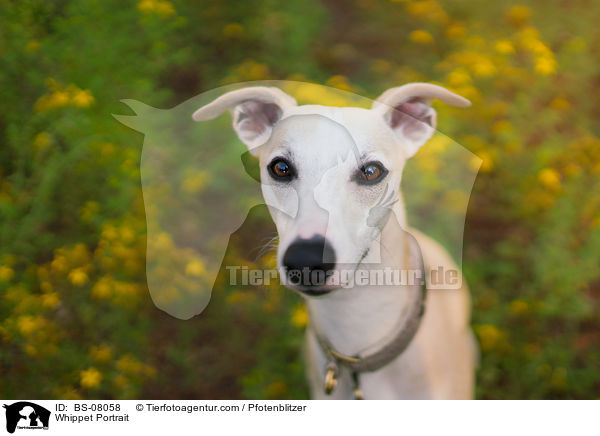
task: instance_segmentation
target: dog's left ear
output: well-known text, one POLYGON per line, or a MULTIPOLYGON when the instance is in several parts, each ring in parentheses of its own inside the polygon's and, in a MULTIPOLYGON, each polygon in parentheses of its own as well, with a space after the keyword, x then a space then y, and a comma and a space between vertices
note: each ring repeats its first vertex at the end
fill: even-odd
POLYGON ((195 121, 204 121, 213 119, 230 109, 233 117, 233 127, 241 141, 247 145, 250 152, 254 154, 256 148, 265 143, 270 137, 273 127, 281 118, 286 107, 296 106, 295 99, 278 88, 272 87, 248 87, 229 92, 219 97, 212 102, 196 110, 192 116, 195 121))
POLYGON ((373 103, 372 110, 381 113, 385 121, 396 134, 404 145, 406 156, 411 157, 417 152, 419 148, 431 138, 436 126, 436 111, 429 106, 434 98, 456 107, 467 107, 471 105, 470 101, 440 86, 424 83, 411 83, 402 86, 388 89, 373 103))

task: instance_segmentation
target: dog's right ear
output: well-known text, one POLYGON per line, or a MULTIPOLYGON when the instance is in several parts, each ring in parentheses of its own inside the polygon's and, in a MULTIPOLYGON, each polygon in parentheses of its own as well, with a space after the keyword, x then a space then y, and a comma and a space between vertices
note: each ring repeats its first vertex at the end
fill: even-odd
POLYGON ((442 87, 426 83, 412 83, 389 89, 376 99, 371 109, 382 114, 385 121, 403 143, 405 155, 409 157, 413 156, 422 145, 430 139, 436 126, 436 111, 430 106, 432 100, 438 99, 452 106, 459 107, 467 107, 471 105, 470 101, 442 87))
POLYGON ((221 96, 212 102, 196 110, 192 116, 195 121, 204 121, 216 118, 226 110, 230 110, 233 117, 233 127, 241 141, 246 144, 251 152, 269 139, 274 125, 281 119, 284 109, 297 104, 294 98, 277 88, 271 87, 250 87, 229 92, 221 96))

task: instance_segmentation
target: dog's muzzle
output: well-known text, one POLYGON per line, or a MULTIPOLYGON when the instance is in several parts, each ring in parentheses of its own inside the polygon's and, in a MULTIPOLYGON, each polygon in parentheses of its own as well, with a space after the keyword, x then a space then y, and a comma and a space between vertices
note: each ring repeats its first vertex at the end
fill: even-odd
POLYGON ((335 268, 336 260, 335 251, 329 242, 323 236, 315 236, 310 239, 296 239, 287 249, 283 258, 283 266, 285 269, 288 283, 297 287, 305 293, 309 295, 323 295, 329 291, 320 289, 325 286, 328 279, 335 268))

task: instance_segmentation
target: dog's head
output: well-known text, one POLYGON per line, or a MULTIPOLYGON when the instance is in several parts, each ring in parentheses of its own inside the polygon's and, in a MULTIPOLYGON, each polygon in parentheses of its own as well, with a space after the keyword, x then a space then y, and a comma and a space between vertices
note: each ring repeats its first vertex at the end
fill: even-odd
POLYGON ((366 260, 395 207, 402 213, 398 202, 401 177, 405 162, 433 135, 437 115, 429 104, 436 98, 454 106, 465 107, 470 105, 469 101, 439 86, 421 83, 414 83, 387 90, 375 101, 371 109, 348 107, 343 108, 311 105, 297 106, 293 98, 277 88, 251 87, 229 92, 193 113, 195 121, 211 120, 229 109, 233 116, 233 127, 239 138, 259 160, 263 195, 276 225, 279 236, 278 265, 290 287, 312 296, 323 295, 340 285, 338 274, 336 282, 333 273, 341 269, 353 270, 366 260))

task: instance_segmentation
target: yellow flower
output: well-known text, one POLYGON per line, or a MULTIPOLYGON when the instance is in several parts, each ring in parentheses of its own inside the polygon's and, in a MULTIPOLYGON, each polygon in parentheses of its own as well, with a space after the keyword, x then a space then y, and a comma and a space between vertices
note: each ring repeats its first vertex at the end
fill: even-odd
POLYGON ((189 194, 195 194, 201 191, 205 187, 208 180, 210 176, 208 172, 204 171, 199 171, 189 175, 189 176, 184 179, 181 185, 181 189, 185 192, 189 194))
POLYGON ((385 74, 389 73, 392 69, 392 64, 388 61, 384 59, 377 59, 373 60, 370 66, 371 71, 372 71, 378 74, 385 74))
POLYGON ((406 7, 407 11, 412 15, 423 18, 427 19, 432 22, 445 22, 449 19, 447 15, 440 4, 434 0, 425 0, 421 1, 417 1, 408 3, 406 7))
POLYGON ((447 78, 448 84, 452 87, 457 87, 465 85, 470 84, 472 80, 468 72, 465 68, 460 67, 448 73, 447 78))
POLYGON ((52 270, 57 273, 65 272, 68 268, 68 262, 65 256, 63 255, 56 255, 50 265, 52 270))
POLYGON ((51 283, 47 281, 42 281, 40 284, 40 288, 42 292, 47 293, 49 293, 53 291, 53 287, 51 283))
POLYGON ((82 243, 79 243, 69 249, 65 249, 64 252, 66 257, 70 260, 72 264, 78 264, 80 265, 89 262, 89 253, 86 245, 82 243))
POLYGON ((89 278, 86 272, 81 268, 77 268, 72 270, 69 274, 68 278, 71 283, 76 286, 82 286, 88 282, 89 278))
POLYGON ((508 141, 505 145, 504 150, 505 148, 506 153, 511 154, 520 154, 523 150, 522 144, 520 142, 516 141, 512 140, 514 141, 508 141))
POLYGON ((112 241, 118 238, 118 234, 117 230, 114 226, 110 225, 105 225, 103 230, 101 234, 101 238, 110 241, 112 241))
POLYGON ((99 386, 101 382, 102 378, 102 374, 94 367, 90 367, 89 369, 80 371, 80 383, 82 387, 87 388, 95 388, 99 386))
POLYGON ((174 302, 180 301, 181 295, 178 288, 174 286, 167 286, 157 290, 157 292, 153 293, 152 298, 155 304, 159 307, 164 307, 168 306, 174 302))
POLYGON ((51 143, 50 136, 47 132, 39 132, 41 133, 37 134, 33 141, 33 145, 35 150, 37 151, 41 151, 47 148, 50 144, 51 143))
POLYGON ((244 304, 251 301, 255 299, 256 295, 255 293, 247 291, 236 290, 232 292, 227 296, 226 301, 230 304, 235 305, 240 304, 238 305, 244 304))
POLYGON ((144 13, 151 13, 153 12, 155 7, 154 5, 154 1, 152 0, 141 0, 137 5, 138 10, 139 10, 144 13))
POLYGON ((120 358, 116 363, 116 367, 123 373, 132 376, 136 376, 153 375, 155 370, 150 366, 144 364, 131 355, 129 354, 120 358))
POLYGON ((113 352, 111 346, 104 344, 96 346, 92 346, 90 352, 91 357, 95 360, 102 363, 106 362, 110 360, 113 352))
POLYGON ((101 151, 101 155, 104 156, 108 156, 113 155, 116 151, 117 147, 113 144, 107 142, 102 145, 101 151))
POLYGON ((466 30, 465 26, 455 23, 453 24, 452 24, 446 28, 446 36, 451 39, 458 39, 464 37, 466 34, 466 30))
POLYGON ((65 106, 69 103, 69 97, 67 93, 63 91, 56 91, 51 94, 42 96, 37 100, 34 106, 34 110, 41 112, 60 107, 65 106))
POLYGON ((114 282, 114 288, 115 294, 119 297, 123 297, 127 298, 129 297, 133 297, 139 294, 140 288, 134 283, 130 283, 119 281, 114 282))
POLYGON ((558 111, 564 111, 569 109, 571 105, 569 101, 567 99, 560 97, 556 97, 558 98, 554 98, 550 104, 550 107, 558 111))
POLYGON ((496 347, 496 346, 502 337, 502 332, 496 327, 490 324, 486 324, 475 327, 475 330, 479 338, 482 350, 487 351, 491 350, 496 347))
POLYGON ((430 44, 434 42, 434 39, 432 35, 428 32, 424 30, 416 30, 412 32, 411 32, 409 36, 410 40, 415 43, 420 44, 430 44))
POLYGON ((494 165, 492 154, 486 151, 478 152, 478 156, 473 156, 469 162, 469 166, 474 170, 478 170, 483 173, 489 172, 493 169, 494 165))
POLYGON ((41 297, 43 306, 49 308, 53 308, 57 306, 60 302, 60 300, 57 293, 55 292, 50 292, 52 293, 43 294, 41 297))
POLYGON ((1 267, 0 265, 0 281, 3 282, 7 282, 11 280, 14 276, 14 270, 10 267, 6 265, 2 265, 1 267))
POLYGON ((559 187, 561 183, 560 174, 555 170, 551 168, 546 168, 539 172, 538 179, 542 184, 548 188, 555 189, 559 187))
POLYGON ((48 280, 50 276, 50 272, 47 266, 46 265, 42 265, 38 267, 37 271, 37 275, 40 281, 41 280, 48 280))
POLYGON ((535 62, 535 71, 541 75, 551 75, 556 73, 557 65, 555 60, 553 56, 545 56, 541 57, 538 57, 535 62))
POLYGON ((517 5, 512 7, 506 12, 506 16, 509 22, 515 26, 519 26, 523 24, 528 20, 531 15, 532 11, 529 7, 522 5, 517 5))
POLYGON ((124 225, 120 228, 120 235, 122 242, 126 244, 130 244, 134 242, 135 240, 136 235, 134 230, 131 227, 124 225))
POLYGON ((514 46, 511 41, 506 39, 502 39, 502 40, 497 41, 494 47, 496 52, 500 53, 498 54, 506 55, 515 53, 515 49, 514 46))
POLYGON ((345 76, 339 75, 335 75, 331 77, 330 77, 328 81, 326 83, 327 86, 330 86, 334 88, 343 90, 347 91, 351 91, 352 89, 351 85, 349 84, 348 80, 345 76))
POLYGON ((95 215, 96 215, 100 208, 98 202, 94 201, 87 201, 84 206, 80 209, 80 216, 83 221, 88 222, 92 220, 95 215))
MULTIPOLYGON (((296 83, 287 85, 286 90, 295 97, 299 101, 309 104, 325 104, 329 106, 344 106, 353 105, 353 101, 349 95, 340 92, 334 89, 326 88, 317 84, 307 83, 296 83)), ((338 79, 338 85, 340 85, 340 80, 338 79)))
POLYGON ((497 68, 491 60, 482 56, 471 66, 475 75, 481 77, 489 77, 493 75, 497 72, 497 68))
POLYGON ((522 44, 524 48, 534 53, 540 54, 549 50, 545 44, 540 40, 540 35, 538 30, 534 27, 526 27, 518 33, 522 44))
POLYGON ((47 84, 50 89, 49 93, 42 96, 37 100, 34 106, 34 110, 41 112, 70 105, 77 107, 88 107, 94 102, 94 98, 89 90, 83 90, 72 84, 66 87, 61 86, 55 79, 48 79, 47 84))
POLYGON ((43 318, 39 317, 34 317, 29 315, 20 316, 17 320, 17 325, 20 331, 24 336, 28 336, 32 334, 43 326, 44 322, 43 318))
POLYGON ((99 299, 105 299, 109 298, 112 294, 112 288, 111 283, 109 278, 103 277, 93 286, 92 292, 92 296, 99 299))
POLYGON ((236 69, 240 80, 259 80, 268 78, 269 74, 269 68, 265 65, 257 62, 253 60, 247 60, 240 65, 236 69))
POLYGON ((500 120, 496 122, 495 122, 492 128, 493 133, 497 134, 508 133, 512 132, 513 128, 509 121, 505 120, 500 120))
POLYGON ((71 98, 73 104, 78 107, 89 107, 95 100, 90 90, 84 90, 78 89, 74 91, 74 92, 71 98))
POLYGON ((308 321, 308 317, 305 305, 298 305, 293 311, 291 317, 291 323, 295 326, 299 328, 303 328, 307 325, 308 321))
POLYGON ((175 12, 173 5, 169 1, 153 0, 143 0, 138 3, 137 7, 140 12, 148 14, 155 13, 162 16, 166 16, 174 14, 175 12))
POLYGON ((441 160, 431 148, 427 147, 422 147, 419 151, 415 157, 416 163, 424 172, 434 174, 438 171, 441 164, 441 160))
POLYGON ((164 17, 171 15, 175 13, 175 10, 171 2, 165 1, 156 1, 155 4, 155 9, 156 13, 164 17))
POLYGON ((442 155, 448 148, 452 143, 452 140, 446 136, 442 135, 434 135, 428 143, 428 148, 432 155, 442 155))
POLYGON ((469 196, 465 192, 455 189, 453 189, 446 192, 443 197, 443 203, 447 210, 449 210, 458 214, 466 210, 469 200, 469 196))
POLYGON ((169 251, 174 249, 174 245, 171 237, 167 232, 162 232, 156 236, 153 242, 153 249, 160 251, 169 251))
POLYGON ((512 313, 517 315, 521 315, 527 313, 529 307, 528 303, 522 300, 513 300, 510 304, 509 308, 512 313))
POLYGON ((223 35, 227 37, 241 37, 244 33, 244 28, 241 24, 237 23, 229 23, 223 27, 223 35))
POLYGON ((66 106, 69 102, 69 96, 67 92, 59 90, 50 95, 48 101, 50 108, 57 107, 66 106))
POLYGON ((185 270, 185 274, 189 276, 197 277, 201 277, 202 275, 206 273, 206 270, 203 262, 199 259, 194 259, 187 263, 185 270))

